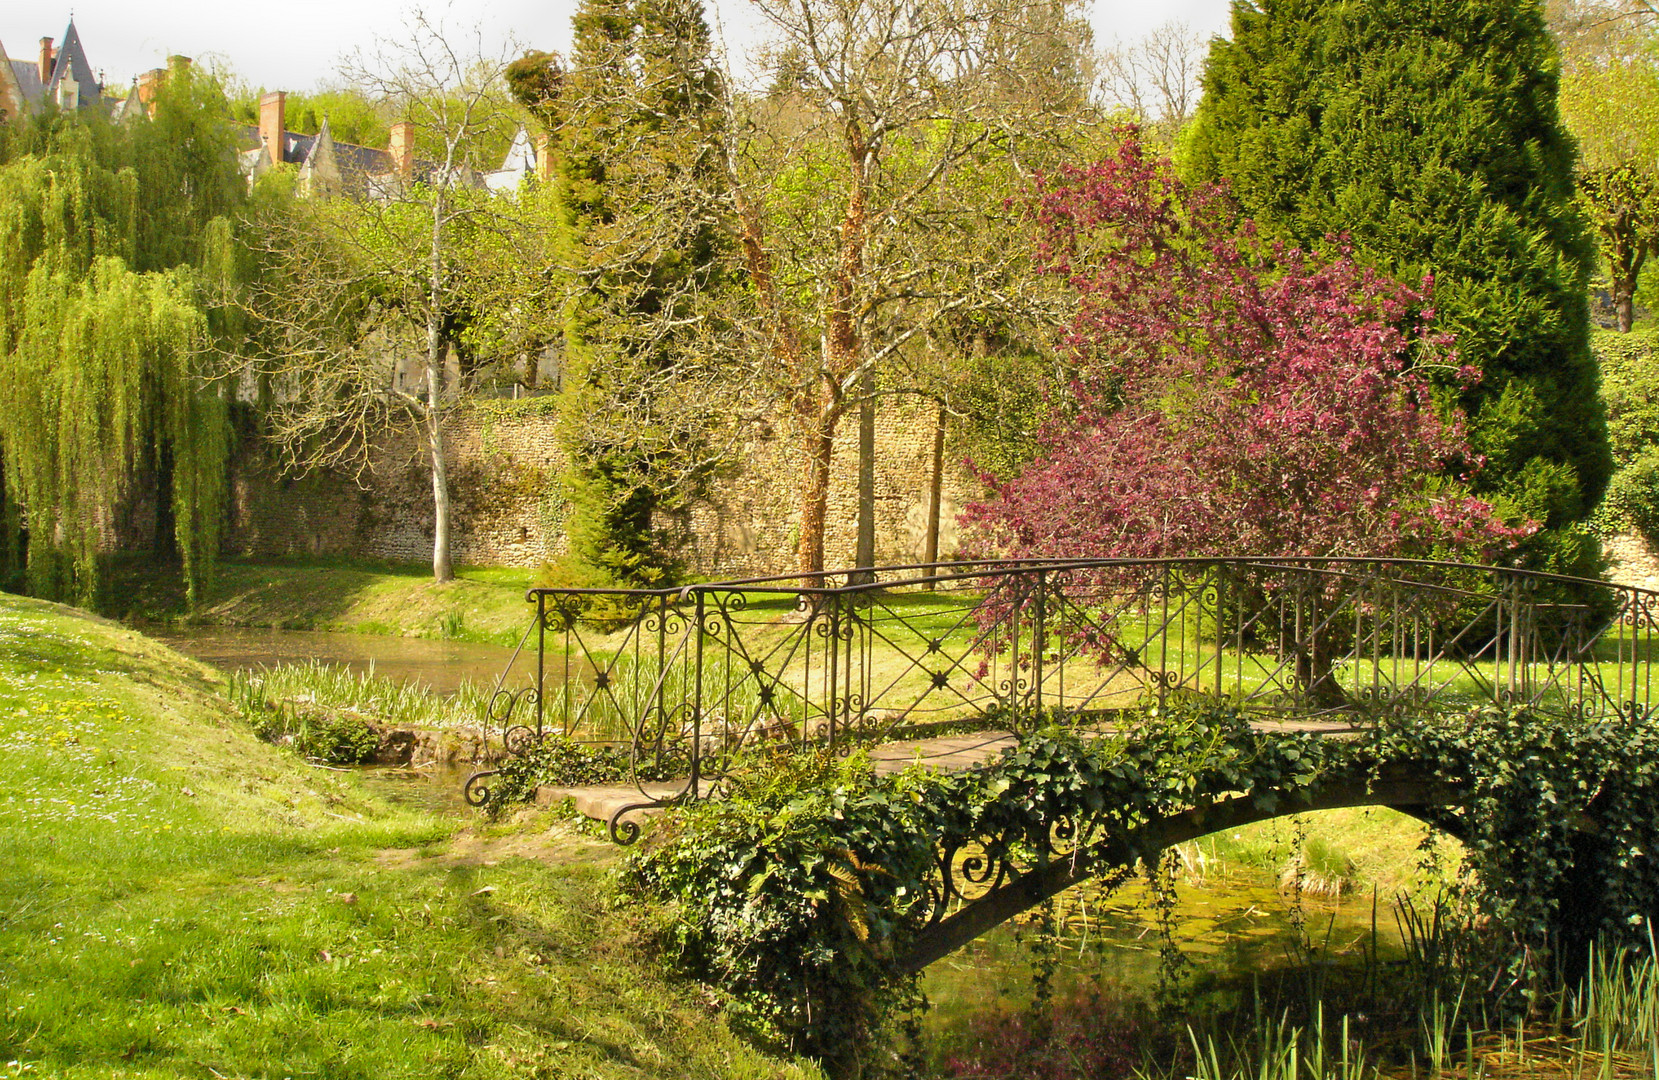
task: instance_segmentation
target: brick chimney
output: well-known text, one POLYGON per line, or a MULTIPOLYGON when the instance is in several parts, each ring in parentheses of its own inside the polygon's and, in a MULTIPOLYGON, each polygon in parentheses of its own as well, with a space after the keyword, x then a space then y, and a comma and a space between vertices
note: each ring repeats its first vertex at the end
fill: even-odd
POLYGON ((395 170, 400 177, 411 178, 413 171, 414 143, 414 124, 406 120, 393 123, 390 128, 389 145, 388 151, 395 170))
POLYGON ((271 164, 278 165, 282 164, 285 147, 285 92, 275 91, 262 96, 259 102, 259 132, 262 142, 268 153, 271 164))
POLYGON ((137 78, 137 92, 139 101, 148 115, 153 109, 153 104, 165 77, 165 69, 155 68, 140 74, 137 78))
POLYGON ((43 85, 49 82, 57 54, 53 46, 54 39, 50 37, 41 37, 40 42, 40 49, 38 65, 39 80, 43 85))

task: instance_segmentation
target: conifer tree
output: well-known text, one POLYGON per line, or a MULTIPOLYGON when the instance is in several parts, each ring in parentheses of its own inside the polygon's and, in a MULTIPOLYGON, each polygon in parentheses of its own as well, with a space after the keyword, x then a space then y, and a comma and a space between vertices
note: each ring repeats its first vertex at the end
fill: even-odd
POLYGON ((1595 545, 1577 525, 1598 501, 1612 467, 1590 344, 1586 290, 1594 251, 1573 187, 1574 146, 1557 114, 1558 58, 1536 0, 1236 0, 1230 41, 1217 41, 1206 64, 1203 101, 1180 155, 1189 180, 1228 179, 1233 194, 1266 234, 1305 248, 1351 244, 1358 258, 1408 282, 1432 274, 1440 327, 1455 334, 1460 362, 1479 369, 1479 385, 1460 393, 1449 379, 1441 392, 1458 395, 1471 417, 1470 445, 1484 460, 1474 485, 1514 522, 1529 517, 1546 526, 1529 544, 1528 558, 1535 566, 1593 572, 1595 545))
POLYGON ((221 520, 228 439, 224 402, 206 379, 214 351, 234 346, 237 327, 225 295, 237 277, 231 219, 245 198, 219 88, 182 65, 171 71, 150 116, 112 124, 96 111, 12 118, 7 158, 0 168, 0 364, 0 478, 8 577, 39 594, 87 601, 95 597, 114 517, 142 475, 155 477, 157 540, 177 547, 192 604, 215 558, 221 520))
POLYGON ((529 61, 515 73, 514 87, 531 110, 555 119, 555 205, 561 239, 553 249, 571 284, 563 328, 565 386, 560 427, 571 465, 567 477, 569 554, 561 577, 574 585, 654 585, 671 580, 678 568, 654 529, 653 516, 674 503, 698 472, 696 409, 675 398, 676 378, 695 357, 701 327, 709 318, 709 299, 722 282, 725 251, 717 217, 722 106, 720 79, 710 60, 709 36, 699 0, 585 0, 574 18, 575 46, 568 73, 554 74, 551 59, 529 61))

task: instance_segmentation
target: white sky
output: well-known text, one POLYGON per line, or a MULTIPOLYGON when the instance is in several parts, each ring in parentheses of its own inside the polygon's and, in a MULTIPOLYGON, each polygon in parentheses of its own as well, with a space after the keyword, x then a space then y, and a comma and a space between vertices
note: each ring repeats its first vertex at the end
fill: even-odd
MULTIPOLYGON (((136 4, 129 0, 75 0, 71 9, 7 3, 0 17, 0 42, 12 60, 36 60, 41 36, 60 38, 72 12, 89 61, 110 83, 128 84, 138 72, 162 65, 167 54, 181 54, 208 61, 219 60, 249 83, 269 89, 308 90, 336 76, 341 57, 357 47, 369 47, 376 36, 395 38, 410 0, 285 0, 281 3, 240 0, 162 0, 136 4)), ((563 52, 568 47, 575 0, 486 0, 452 5, 445 18, 454 25, 483 24, 487 40, 503 41, 509 34, 524 46, 563 52)), ((1093 23, 1099 44, 1135 40, 1157 25, 1176 18, 1205 34, 1225 31, 1230 0, 1093 0, 1093 23)), ((745 0, 709 0, 711 22, 720 21, 735 54, 754 38, 757 24, 745 0)))

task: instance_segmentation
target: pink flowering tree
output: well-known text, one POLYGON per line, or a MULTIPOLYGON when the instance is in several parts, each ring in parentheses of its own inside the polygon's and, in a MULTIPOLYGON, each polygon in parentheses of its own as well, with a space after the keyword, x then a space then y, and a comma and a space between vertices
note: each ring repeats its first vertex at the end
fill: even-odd
MULTIPOLYGON (((1040 265, 1075 291, 1078 306, 1069 337, 1081 374, 1071 389, 1079 407, 1041 434, 1041 455, 1012 479, 986 478, 991 494, 964 514, 975 555, 1038 558, 1316 557, 1321 556, 1436 557, 1483 561, 1498 559, 1533 527, 1510 527, 1461 481, 1478 463, 1465 438, 1463 418, 1434 394, 1434 380, 1455 385, 1476 373, 1458 367, 1448 337, 1433 331, 1428 282, 1418 291, 1357 265, 1344 253, 1328 258, 1261 241, 1221 188, 1183 186, 1167 161, 1147 154, 1131 129, 1114 155, 1092 166, 1066 169, 1040 183, 1033 212, 1040 229, 1040 265)), ((1332 706, 1347 704, 1333 673, 1336 660, 1355 642, 1352 619, 1311 632, 1277 624, 1275 594, 1306 587, 1309 575, 1288 569, 1280 579, 1256 573, 1228 589, 1257 614, 1245 620, 1259 646, 1285 650, 1304 694, 1332 706)), ((1140 657, 1099 615, 1124 606, 1148 583, 1143 569, 1109 567, 1065 575, 1067 601, 1098 611, 1054 632, 1103 657, 1140 657)), ((987 636, 994 652, 1032 636, 1018 631, 1030 597, 1011 593, 984 606, 985 617, 1003 629, 987 636)), ((1316 574, 1328 610, 1352 601, 1357 582, 1316 574)))
POLYGON ((1434 399, 1431 372, 1472 379, 1473 370, 1457 370, 1448 339, 1434 332, 1427 295, 1358 266, 1345 254, 1328 259, 1261 241, 1217 186, 1187 187, 1175 179, 1169 161, 1149 155, 1129 128, 1115 155, 1092 166, 1068 168, 1042 182, 1035 201, 1041 267, 1065 280, 1079 300, 1069 339, 1081 367, 1076 414, 1042 433, 1043 453, 1017 476, 1001 481, 986 476, 991 496, 966 510, 978 553, 1022 557, 1320 556, 1324 555, 1496 557, 1527 530, 1508 527, 1457 479, 1477 464, 1464 437, 1463 418, 1434 399))

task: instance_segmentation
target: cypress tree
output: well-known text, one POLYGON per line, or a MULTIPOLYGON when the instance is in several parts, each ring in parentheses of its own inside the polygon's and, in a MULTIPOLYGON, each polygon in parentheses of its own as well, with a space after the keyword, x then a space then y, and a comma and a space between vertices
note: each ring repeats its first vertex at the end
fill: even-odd
POLYGON ((1460 400, 1471 416, 1470 443, 1483 460, 1473 486, 1507 516, 1533 518, 1546 526, 1525 552, 1532 566, 1593 573, 1599 555, 1580 523, 1600 499, 1612 466, 1589 335, 1587 292, 1594 248, 1572 186, 1575 148, 1557 113, 1558 57, 1538 0, 1234 0, 1231 40, 1215 41, 1204 71, 1204 97, 1179 153, 1187 179, 1229 181, 1233 194, 1266 234, 1307 248, 1350 242, 1359 258, 1408 283, 1432 274, 1439 327, 1456 334, 1459 360, 1480 370, 1480 382, 1460 400))
POLYGON ((522 100, 539 95, 539 112, 557 115, 554 205, 562 239, 556 250, 571 274, 572 293, 564 318, 563 442, 571 463, 567 477, 569 555, 560 578, 572 584, 650 586, 673 581, 680 568, 654 526, 654 517, 682 497, 694 436, 663 398, 705 312, 700 307, 721 279, 722 241, 715 205, 720 182, 716 157, 721 119, 720 85, 699 0, 584 0, 574 19, 575 47, 569 71, 556 77, 548 60, 520 71, 514 85, 522 100), (557 93, 557 109, 545 105, 550 93, 557 93))

